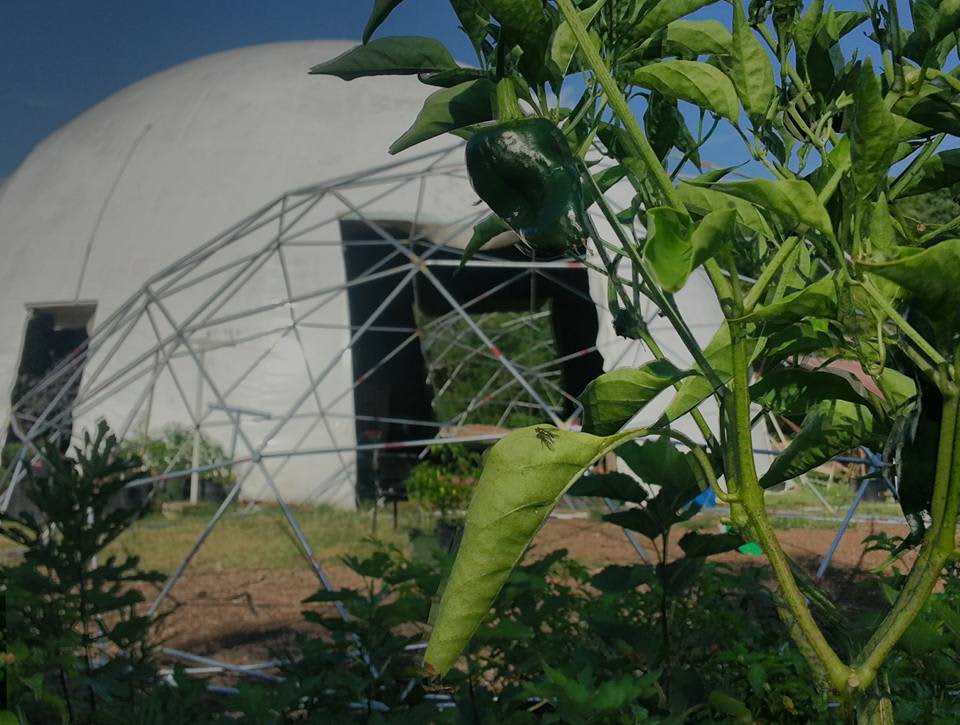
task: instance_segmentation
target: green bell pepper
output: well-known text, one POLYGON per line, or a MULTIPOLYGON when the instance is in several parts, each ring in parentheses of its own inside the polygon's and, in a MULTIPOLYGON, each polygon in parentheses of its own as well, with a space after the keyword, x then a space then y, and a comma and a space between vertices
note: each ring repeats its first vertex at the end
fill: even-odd
POLYGON ((571 251, 582 251, 587 235, 587 228, 582 187, 577 162, 563 134, 553 122, 543 118, 523 118, 493 123, 477 130, 466 143, 466 166, 474 189, 483 201, 519 235, 523 249, 541 259, 560 256, 571 251))

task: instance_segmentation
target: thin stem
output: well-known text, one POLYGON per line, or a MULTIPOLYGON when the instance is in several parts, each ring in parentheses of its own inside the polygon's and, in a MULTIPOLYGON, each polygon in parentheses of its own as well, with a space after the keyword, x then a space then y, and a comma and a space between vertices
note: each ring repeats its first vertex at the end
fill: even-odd
POLYGON ((724 384, 707 360, 692 333, 675 308, 657 286, 632 241, 628 238, 593 179, 589 177, 595 193, 596 202, 622 245, 625 252, 630 255, 631 260, 643 279, 652 300, 656 304, 671 323, 683 343, 704 375, 716 389, 724 384))
POLYGON ((669 205, 679 209, 685 208, 667 174, 638 123, 616 81, 608 69, 571 0, 557 0, 559 8, 578 43, 587 65, 595 76, 605 94, 609 105, 624 127, 632 149, 644 164, 664 199, 669 205))
POLYGON ((919 154, 918 154, 895 182, 891 186, 888 197, 890 201, 896 200, 922 169, 923 165, 932 155, 945 138, 946 134, 941 133, 926 143, 919 154))

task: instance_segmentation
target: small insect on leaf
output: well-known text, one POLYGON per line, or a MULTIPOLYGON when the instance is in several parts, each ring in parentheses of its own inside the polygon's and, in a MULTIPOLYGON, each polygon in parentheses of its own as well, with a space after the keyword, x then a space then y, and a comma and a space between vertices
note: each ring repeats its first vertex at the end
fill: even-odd
POLYGON ((535 431, 537 438, 543 446, 550 450, 553 450, 553 446, 556 435, 554 431, 544 427, 537 427, 535 431))

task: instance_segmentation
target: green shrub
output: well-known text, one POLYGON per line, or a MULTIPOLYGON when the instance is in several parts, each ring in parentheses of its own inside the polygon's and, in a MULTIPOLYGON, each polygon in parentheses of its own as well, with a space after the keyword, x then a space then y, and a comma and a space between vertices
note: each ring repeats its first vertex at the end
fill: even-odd
MULTIPOLYGON (((193 467, 194 430, 185 426, 173 425, 166 428, 159 439, 143 435, 123 441, 124 450, 130 454, 139 456, 152 476, 171 472, 188 470, 193 467)), ((219 463, 224 465, 203 471, 199 474, 201 485, 209 491, 212 486, 215 496, 223 495, 235 481, 235 476, 227 460, 223 447, 201 435, 198 465, 202 467, 213 466, 219 463)), ((154 502, 186 500, 189 496, 190 475, 186 474, 159 483, 153 498, 154 502)))
POLYGON ((480 453, 459 444, 433 446, 428 459, 416 465, 412 470, 405 484, 408 497, 426 510, 439 512, 441 522, 449 522, 462 519, 462 513, 469 503, 475 483, 479 475, 482 466, 480 453))
POLYGON ((149 619, 137 611, 144 598, 135 585, 163 581, 161 573, 140 571, 138 557, 102 557, 102 553, 141 513, 125 508, 124 486, 143 472, 140 460, 127 454, 102 422, 93 436, 85 435, 83 445, 67 456, 53 442, 38 445, 43 465, 30 467, 28 478, 21 483, 36 511, 0 516, 0 534, 25 548, 18 562, 0 569, 0 580, 6 607, 5 636, 7 653, 4 661, 9 706, 26 723, 127 723, 124 709, 156 685, 156 673, 151 660, 152 650, 148 640, 149 619))

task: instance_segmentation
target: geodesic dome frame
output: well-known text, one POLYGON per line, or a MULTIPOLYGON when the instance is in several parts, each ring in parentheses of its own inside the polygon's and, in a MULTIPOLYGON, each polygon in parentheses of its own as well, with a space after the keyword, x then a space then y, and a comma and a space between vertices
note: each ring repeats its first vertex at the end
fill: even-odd
MULTIPOLYGON (((585 264, 573 260, 541 261, 497 253, 479 254, 463 275, 455 276, 464 239, 486 212, 474 205, 457 146, 283 194, 148 279, 139 291, 96 327, 89 340, 15 403, 10 415, 13 433, 25 441, 89 428, 103 416, 122 438, 179 422, 222 443, 225 460, 175 471, 163 471, 140 482, 142 486, 220 466, 242 467, 227 500, 279 496, 278 478, 307 456, 337 460, 319 476, 310 469, 311 490, 294 492, 292 498, 351 504, 357 487, 356 453, 415 450, 431 444, 495 440, 503 431, 464 429, 473 411, 502 394, 506 410, 524 405, 557 424, 576 420, 579 388, 602 370, 650 359, 640 346, 615 336, 599 275, 589 280, 585 264), (437 421, 419 400, 405 417, 392 410, 358 410, 354 394, 388 367, 408 362, 428 332, 457 321, 473 340, 454 343, 495 364, 495 373, 455 420, 437 421), (580 338, 569 340, 555 359, 533 366, 519 364, 503 353, 476 313, 495 299, 529 297, 529 316, 542 316, 543 301, 565 295, 567 316, 578 304, 598 318, 580 338), (430 322, 384 323, 385 312, 404 294, 404 305, 445 305, 430 322), (358 344, 378 336, 393 339, 358 367, 358 344), (393 426, 389 435, 363 436, 357 422, 393 426), (578 379, 566 389, 556 381, 558 368, 578 379), (351 260, 354 250, 373 249, 374 254, 351 260), (290 376, 299 376, 300 387, 291 395, 290 376), (440 210, 427 219, 429 200, 440 210), (472 286, 463 282, 470 275, 481 275, 472 286), (408 211, 384 212, 385 205, 408 211)), ((9 503, 18 475, 14 466, 2 503, 9 503)), ((719 320, 709 319, 699 326, 708 339, 719 320)), ((401 390, 424 385, 408 376, 401 390)), ((555 323, 555 333, 576 325, 555 323)))

